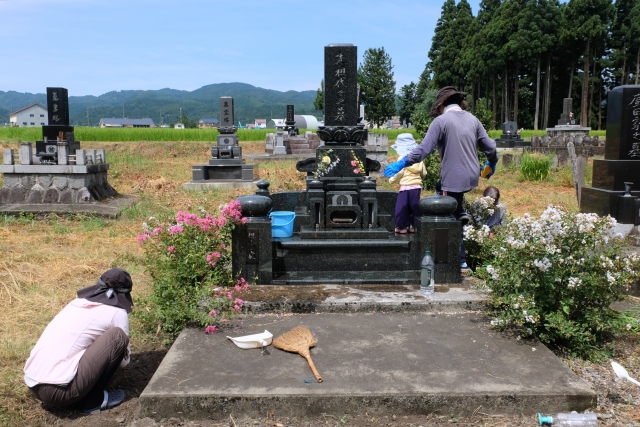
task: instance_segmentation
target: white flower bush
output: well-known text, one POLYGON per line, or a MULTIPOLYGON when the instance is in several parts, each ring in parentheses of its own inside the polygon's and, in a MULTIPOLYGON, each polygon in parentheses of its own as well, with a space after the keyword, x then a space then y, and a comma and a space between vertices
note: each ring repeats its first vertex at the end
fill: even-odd
POLYGON ((512 220, 502 227, 492 232, 476 226, 467 226, 464 231, 465 245, 478 245, 481 264, 476 270, 476 274, 485 280, 490 291, 489 303, 492 320, 491 325, 497 328, 516 327, 523 337, 534 336, 543 342, 561 347, 573 354, 585 357, 601 357, 604 353, 602 342, 613 333, 639 330, 638 320, 610 309, 610 303, 624 299, 623 289, 640 278, 640 258, 634 254, 623 256, 622 247, 624 243, 622 236, 614 234, 615 219, 592 214, 570 213, 559 207, 549 206, 539 218, 526 214, 512 220))

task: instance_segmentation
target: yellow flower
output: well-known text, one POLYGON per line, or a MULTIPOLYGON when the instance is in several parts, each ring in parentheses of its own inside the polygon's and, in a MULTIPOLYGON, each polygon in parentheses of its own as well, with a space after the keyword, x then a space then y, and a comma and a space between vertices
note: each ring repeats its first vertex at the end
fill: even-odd
POLYGON ((322 158, 322 162, 327 164, 331 162, 331 160, 329 156, 325 156, 322 158))

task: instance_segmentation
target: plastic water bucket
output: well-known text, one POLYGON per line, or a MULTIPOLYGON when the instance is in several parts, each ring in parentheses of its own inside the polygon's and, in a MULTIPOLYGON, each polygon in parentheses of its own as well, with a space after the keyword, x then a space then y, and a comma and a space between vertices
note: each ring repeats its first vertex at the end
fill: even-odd
POLYGON ((276 211, 269 214, 272 219, 272 237, 284 238, 288 237, 292 237, 295 216, 295 212, 287 211, 276 211))

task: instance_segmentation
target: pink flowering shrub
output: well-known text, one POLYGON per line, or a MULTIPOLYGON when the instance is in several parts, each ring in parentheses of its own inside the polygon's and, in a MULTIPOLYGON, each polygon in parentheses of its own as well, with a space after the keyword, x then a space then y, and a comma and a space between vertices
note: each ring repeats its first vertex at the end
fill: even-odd
POLYGON ((206 327, 205 332, 209 334, 217 331, 217 324, 241 310, 244 302, 241 296, 250 289, 245 280, 231 277, 231 232, 235 226, 247 222, 242 216, 240 204, 234 201, 222 208, 219 216, 214 216, 201 209, 201 214, 179 211, 172 220, 163 221, 151 218, 143 226, 143 232, 136 237, 144 252, 145 267, 152 277, 154 288, 152 295, 141 303, 145 309, 137 311, 139 316, 155 329, 159 325, 171 336, 176 336, 188 323, 206 327))

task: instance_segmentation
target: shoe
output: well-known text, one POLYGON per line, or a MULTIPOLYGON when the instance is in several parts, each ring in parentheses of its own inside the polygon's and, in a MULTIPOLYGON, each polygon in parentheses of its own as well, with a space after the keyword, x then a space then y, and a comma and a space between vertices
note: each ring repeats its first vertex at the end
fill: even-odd
POLYGON ((399 228, 395 228, 395 233, 400 234, 405 234, 407 233, 407 229, 405 228, 403 229, 399 228))
POLYGON ((462 224, 463 227, 468 224, 471 220, 471 217, 467 214, 462 214, 458 219, 462 224))
POLYGON ((416 230, 415 229, 413 226, 409 226, 408 232, 411 233, 415 233, 416 230))
POLYGON ((87 409, 82 412, 85 414, 95 414, 107 409, 117 406, 125 400, 125 394, 124 390, 119 389, 111 392, 104 391, 104 399, 101 405, 97 407, 91 409, 87 409))
POLYGON ((466 262, 462 262, 464 263, 461 263, 460 268, 463 269, 467 269, 469 268, 466 262))

